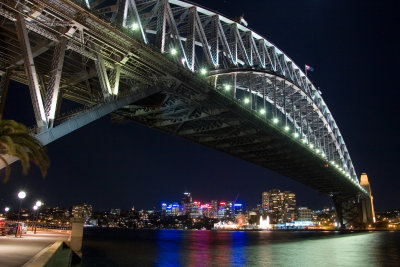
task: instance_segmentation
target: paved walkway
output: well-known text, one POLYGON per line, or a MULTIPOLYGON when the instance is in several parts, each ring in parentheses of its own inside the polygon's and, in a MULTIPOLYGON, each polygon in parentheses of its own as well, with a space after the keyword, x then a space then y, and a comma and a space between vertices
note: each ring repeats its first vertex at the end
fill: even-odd
POLYGON ((33 232, 28 231, 28 234, 22 236, 22 238, 17 238, 13 236, 0 236, 0 267, 17 266, 21 266, 31 259, 35 255, 43 249, 52 244, 56 241, 61 240, 65 241, 69 238, 69 234, 60 233, 56 232, 50 232, 38 231, 37 234, 33 234, 33 232))

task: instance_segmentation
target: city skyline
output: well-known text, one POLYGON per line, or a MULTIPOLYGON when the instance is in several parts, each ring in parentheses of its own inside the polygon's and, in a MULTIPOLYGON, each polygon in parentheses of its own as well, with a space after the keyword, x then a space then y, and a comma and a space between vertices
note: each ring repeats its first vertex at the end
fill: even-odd
MULTIPOLYGON (((398 37, 388 36, 390 42, 383 42, 375 36, 371 41, 369 32, 388 34, 392 26, 392 14, 382 16, 382 4, 369 2, 370 5, 377 5, 375 9, 370 8, 367 3, 359 4, 339 2, 332 6, 328 3, 272 3, 278 9, 286 10, 286 14, 273 14, 269 17, 256 16, 261 8, 266 8, 263 3, 256 8, 251 5, 245 7, 226 1, 216 3, 203 0, 198 3, 231 17, 236 17, 244 13, 250 28, 265 36, 293 58, 299 65, 308 64, 314 67, 316 71, 308 75, 320 89, 338 123, 348 145, 359 177, 365 171, 370 178, 376 209, 397 208, 400 204, 398 199, 391 199, 399 185, 394 167, 398 157, 398 132, 391 128, 397 124, 398 117, 393 118, 394 122, 379 113, 382 109, 389 114, 396 112, 396 106, 385 99, 399 96, 390 78, 379 81, 367 81, 364 77, 381 76, 394 77, 394 63, 399 56, 393 45, 398 37), (379 47, 380 56, 365 60, 370 50, 379 47), (366 16, 376 13, 382 17, 378 23, 366 20, 366 16), (343 19, 330 24, 329 17, 334 15, 343 19), (377 93, 377 88, 387 88, 385 97, 377 93), (385 69, 377 67, 372 70, 367 67, 367 63, 373 66, 386 66, 385 69), (351 59, 346 55, 348 48, 352 54, 351 59), (345 6, 348 10, 339 10, 338 6, 345 6), (314 21, 322 22, 315 25, 314 21)), ((277 188, 299 192, 299 199, 310 207, 324 203, 328 205, 331 201, 325 196, 320 196, 314 191, 290 179, 232 157, 133 123, 127 124, 111 124, 107 117, 71 134, 49 145, 48 149, 52 162, 47 179, 42 180, 37 169, 33 167, 28 176, 22 176, 19 166, 13 166, 11 181, 0 187, 0 198, 4 201, 14 200, 14 193, 23 188, 29 192, 28 196, 36 195, 56 205, 59 200, 71 205, 75 199, 81 202, 97 203, 101 207, 111 207, 120 201, 127 208, 132 205, 145 206, 156 196, 168 201, 174 194, 187 190, 197 194, 204 194, 205 200, 221 194, 225 199, 235 198, 237 194, 247 203, 256 203, 255 188, 277 188)), ((31 125, 33 120, 29 95, 26 87, 11 83, 4 119, 13 119, 31 125)))

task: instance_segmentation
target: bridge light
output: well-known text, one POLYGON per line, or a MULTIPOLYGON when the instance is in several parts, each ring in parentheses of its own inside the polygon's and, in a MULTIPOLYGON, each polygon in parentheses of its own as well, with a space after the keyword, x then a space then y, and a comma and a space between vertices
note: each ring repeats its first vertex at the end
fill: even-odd
POLYGON ((172 48, 170 52, 172 56, 173 55, 176 55, 178 51, 174 48, 172 48))
POLYGON ((139 29, 139 24, 137 23, 133 23, 132 26, 131 25, 133 31, 135 31, 139 29))
POLYGON ((303 143, 307 143, 307 139, 305 138, 303 138, 302 141, 303 143))
POLYGON ((265 112, 265 109, 261 109, 259 112, 261 113, 259 114, 265 114, 266 110, 265 112))
POLYGON ((225 91, 229 91, 231 89, 231 85, 229 84, 225 84, 224 87, 225 91))
POLYGON ((201 75, 206 75, 207 73, 207 69, 203 68, 202 67, 200 71, 201 75))
POLYGON ((321 151, 317 148, 316 151, 318 153, 321 151))
POLYGON ((314 146, 315 145, 311 144, 308 146, 312 149, 314 146))
POLYGON ((284 129, 286 132, 290 130, 289 126, 286 125, 284 128, 284 129))
POLYGON ((299 135, 296 131, 294 134, 295 139, 296 138, 300 137, 299 136, 299 135))
POLYGON ((250 102, 250 99, 246 97, 244 100, 244 103, 247 104, 250 102))
POLYGON ((276 124, 277 124, 279 120, 277 119, 279 118, 273 118, 273 123, 276 124))

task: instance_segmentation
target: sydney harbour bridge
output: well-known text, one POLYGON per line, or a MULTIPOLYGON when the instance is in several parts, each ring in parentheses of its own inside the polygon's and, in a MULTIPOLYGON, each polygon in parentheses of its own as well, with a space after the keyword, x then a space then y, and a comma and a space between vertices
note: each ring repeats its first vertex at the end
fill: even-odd
MULTIPOLYGON (((289 177, 333 198, 340 224, 344 227, 354 226, 373 222, 374 218, 371 192, 366 176, 360 184, 348 150, 339 129, 320 92, 295 63, 275 45, 237 20, 230 19, 216 12, 189 2, 177 0, 15 0, 0 0, 0 89, 1 105, 4 105, 10 80, 28 85, 37 125, 31 132, 45 145, 109 113, 114 121, 134 121, 221 151, 289 177), (80 107, 63 114, 61 109, 62 101, 72 101, 80 107)), ((16 159, 9 156, 10 163, 16 159)))

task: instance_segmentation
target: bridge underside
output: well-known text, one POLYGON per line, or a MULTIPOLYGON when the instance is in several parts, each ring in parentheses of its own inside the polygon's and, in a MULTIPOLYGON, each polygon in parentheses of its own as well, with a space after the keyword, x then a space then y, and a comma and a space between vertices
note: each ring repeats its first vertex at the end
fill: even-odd
MULTIPOLYGON (((89 114, 94 108, 129 97, 138 92, 145 98, 135 98, 128 105, 113 113, 114 121, 134 121, 215 149, 285 175, 313 188, 321 193, 346 199, 358 198, 361 192, 355 179, 349 179, 335 168, 327 163, 326 159, 309 149, 297 139, 230 95, 218 90, 211 81, 187 68, 165 54, 160 53, 159 48, 146 44, 131 37, 123 30, 117 28, 69 1, 61 1, 59 6, 43 4, 46 10, 41 16, 32 1, 24 1, 25 7, 18 10, 20 0, 11 2, 0 7, 0 14, 3 20, 0 26, 0 73, 2 77, 0 84, 1 99, 4 100, 9 79, 28 85, 29 87, 38 128, 37 134, 52 130, 85 113, 89 114), (61 112, 62 98, 79 104, 80 109, 65 114, 61 112), (29 16, 23 15, 29 11, 29 16)), ((297 109, 300 119, 310 105, 297 109)), ((306 120, 307 124, 314 122, 312 117, 306 120)), ((162 33, 165 38, 171 34, 162 33)))
POLYGON ((324 194, 354 197, 359 194, 358 190, 346 179, 319 157, 301 145, 287 133, 272 124, 268 124, 259 114, 246 108, 238 101, 221 92, 212 90, 200 92, 180 87, 174 90, 166 90, 114 112, 113 117, 114 121, 124 121, 131 120, 168 133, 226 153, 269 169, 292 178, 319 191, 324 194))

